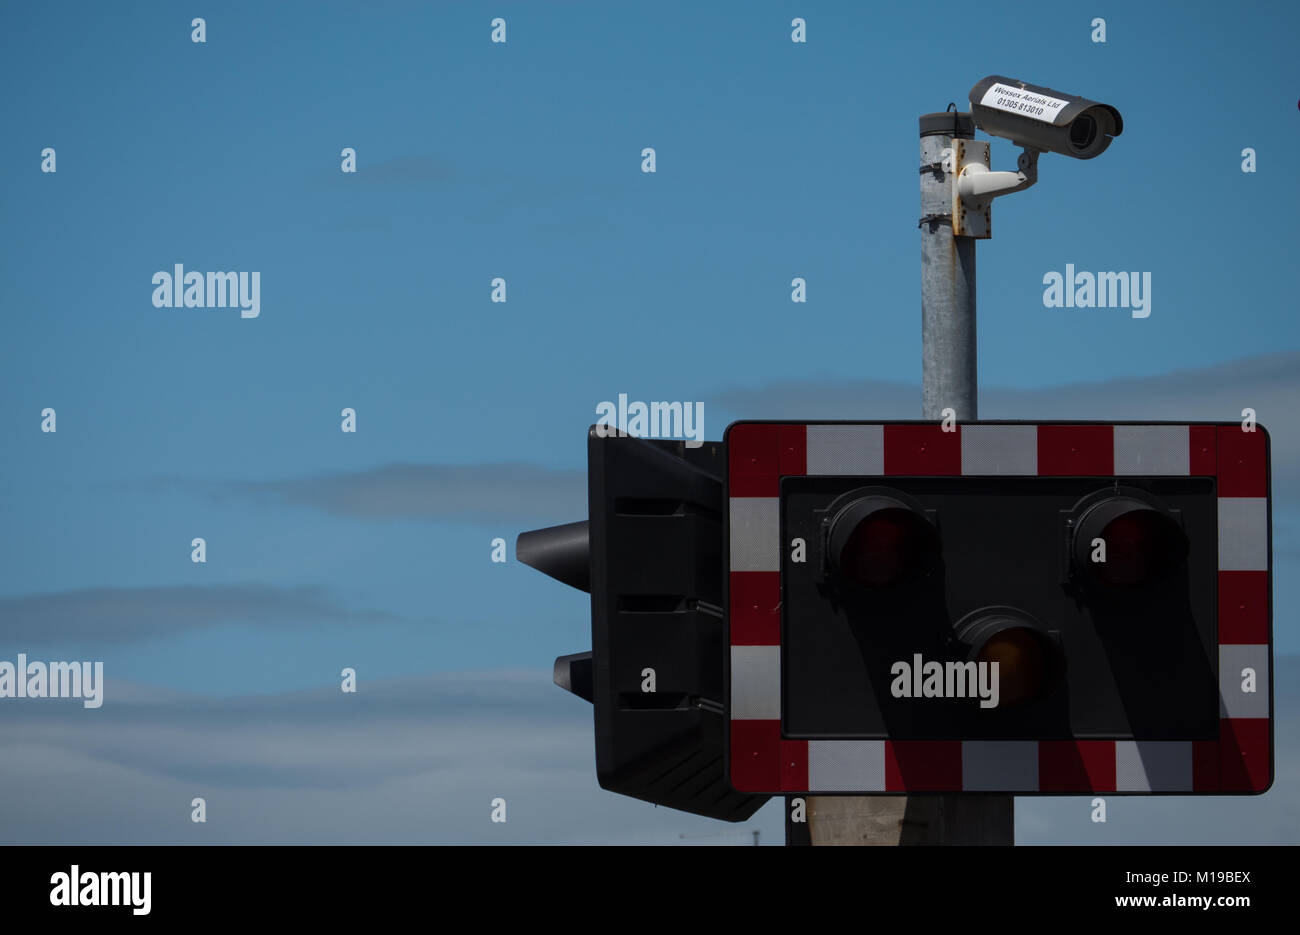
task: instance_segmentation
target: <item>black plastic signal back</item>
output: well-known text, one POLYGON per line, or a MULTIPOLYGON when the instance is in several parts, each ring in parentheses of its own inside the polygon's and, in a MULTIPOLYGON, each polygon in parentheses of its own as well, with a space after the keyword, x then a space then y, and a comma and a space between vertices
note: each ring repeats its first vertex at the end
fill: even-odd
POLYGON ((695 449, 680 442, 600 435, 593 426, 588 437, 590 572, 592 607, 592 671, 598 780, 604 789, 709 817, 738 822, 750 817, 768 798, 734 792, 725 777, 723 750, 724 653, 723 614, 722 482, 727 463, 721 442, 707 442, 695 449))

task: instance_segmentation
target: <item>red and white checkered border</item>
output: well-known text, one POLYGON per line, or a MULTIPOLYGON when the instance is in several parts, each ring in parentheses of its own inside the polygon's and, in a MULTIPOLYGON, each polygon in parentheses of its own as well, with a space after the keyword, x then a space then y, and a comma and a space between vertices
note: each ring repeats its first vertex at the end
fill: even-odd
POLYGON ((945 433, 935 422, 837 423, 738 422, 727 429, 728 480, 728 767, 731 785, 740 792, 773 794, 816 793, 998 792, 1025 794, 1136 793, 1261 793, 1273 781, 1268 440, 1262 425, 1249 433, 1239 424, 971 422, 945 433), (1221 713, 1219 741, 969 741, 787 740, 781 734, 779 482, 782 476, 835 475, 897 476, 1011 475, 1018 476, 1215 475, 1218 487, 1218 627, 1221 713), (1249 664, 1258 675, 1256 694, 1240 692, 1240 671, 1249 664))

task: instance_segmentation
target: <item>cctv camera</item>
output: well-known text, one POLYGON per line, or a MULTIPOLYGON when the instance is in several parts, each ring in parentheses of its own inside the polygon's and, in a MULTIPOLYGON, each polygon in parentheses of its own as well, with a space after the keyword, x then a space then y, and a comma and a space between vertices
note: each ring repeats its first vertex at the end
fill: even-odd
POLYGON ((1001 76, 989 76, 975 85, 969 95, 973 119, 980 128, 991 135, 1006 138, 1027 149, 1053 152, 1081 159, 1089 159, 1101 154, 1122 131, 1122 119, 1115 107, 1001 76))

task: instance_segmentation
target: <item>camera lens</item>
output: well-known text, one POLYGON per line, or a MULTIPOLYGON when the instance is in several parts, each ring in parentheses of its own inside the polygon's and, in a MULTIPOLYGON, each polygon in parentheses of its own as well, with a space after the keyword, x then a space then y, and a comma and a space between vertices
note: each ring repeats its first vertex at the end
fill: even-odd
POLYGON ((1095 119, 1087 114, 1081 114, 1072 122, 1069 133, 1069 140, 1072 147, 1077 151, 1082 152, 1087 150, 1095 141, 1097 134, 1097 124, 1095 119))

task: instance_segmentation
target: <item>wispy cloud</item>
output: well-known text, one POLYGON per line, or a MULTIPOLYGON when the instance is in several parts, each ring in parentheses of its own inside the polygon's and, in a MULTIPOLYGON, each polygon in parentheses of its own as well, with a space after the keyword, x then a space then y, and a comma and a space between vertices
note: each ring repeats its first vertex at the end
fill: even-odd
POLYGON ((313 586, 285 587, 252 584, 246 585, 180 586, 120 588, 89 588, 0 598, 0 639, 11 645, 32 641, 42 645, 83 640, 118 643, 144 640, 227 623, 291 626, 330 623, 374 624, 395 621, 394 615, 374 610, 356 610, 342 607, 323 589, 313 586))
MULTIPOLYGON (((695 843, 746 843, 745 829, 761 828, 765 844, 782 841, 781 803, 775 800, 741 826, 719 823, 607 793, 595 784, 591 707, 551 685, 548 671, 491 671, 363 683, 355 695, 333 687, 297 693, 213 699, 108 681, 105 705, 96 711, 49 701, 7 701, 0 732, 0 841, 7 843, 407 843, 642 842, 695 843), (208 823, 200 826, 188 820, 193 796, 207 799, 208 823), (491 801, 498 796, 507 802, 507 823, 491 823, 491 801)), ((1109 822, 1092 824, 1088 797, 1017 799, 1018 843, 1299 843, 1300 804, 1300 658, 1278 658, 1277 781, 1263 797, 1108 797, 1109 822)))
MULTIPOLYGON (((422 519, 523 524, 567 521, 586 512, 586 470, 553 469, 521 461, 461 465, 396 463, 359 471, 329 473, 266 481, 208 481, 168 478, 159 481, 218 499, 244 498, 369 520, 422 519)), ((1235 421, 1248 406, 1271 434, 1274 499, 1294 502, 1300 495, 1300 354, 1291 351, 1150 377, 1068 384, 1036 389, 989 387, 980 393, 980 417, 987 419, 1210 421, 1235 421)), ((725 390, 712 394, 707 403, 734 419, 910 419, 920 415, 919 385, 875 380, 791 380, 725 390)))
MULTIPOLYGON (((712 834, 736 828, 607 793, 595 783, 591 706, 551 685, 549 671, 495 671, 363 683, 355 695, 332 688, 290 694, 215 699, 165 693, 108 682, 105 704, 92 719, 56 702, 7 702, 0 733, 0 842, 9 843, 495 843, 591 841, 681 843, 678 833, 712 834), (190 823, 190 801, 196 795, 207 799, 208 824, 190 823), (506 799, 506 823, 491 822, 492 799, 506 799)), ((762 826, 769 841, 779 841, 782 815, 776 811, 741 827, 762 826)), ((732 835, 715 842, 736 843, 745 837, 732 835)))
POLYGON ((312 475, 280 480, 216 482, 169 479, 169 483, 217 498, 240 497, 314 509, 341 516, 378 520, 413 519, 470 521, 547 522, 586 513, 586 470, 560 470, 519 462, 461 465, 393 464, 360 471, 312 475))

